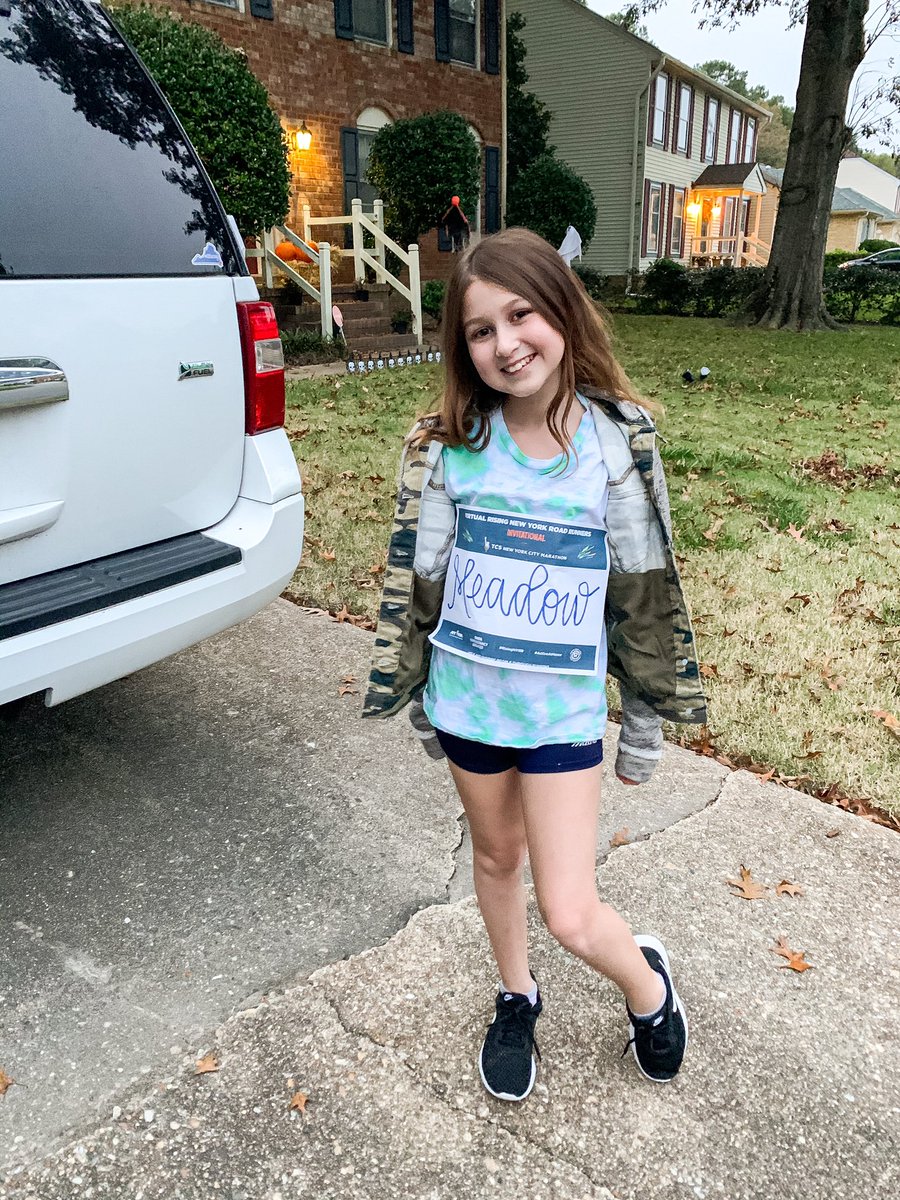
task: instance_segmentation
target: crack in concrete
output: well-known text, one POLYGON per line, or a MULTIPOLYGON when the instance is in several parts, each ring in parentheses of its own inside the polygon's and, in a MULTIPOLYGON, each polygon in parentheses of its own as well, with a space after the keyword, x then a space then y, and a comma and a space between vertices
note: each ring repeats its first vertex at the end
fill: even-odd
MULTIPOLYGON (((333 1013, 343 1031, 349 1036, 368 1043, 382 1051, 388 1052, 394 1061, 404 1068, 417 1085, 428 1091, 444 1107, 454 1114, 476 1121, 484 1119, 453 1104, 448 1096, 442 1093, 434 1083, 417 1075, 407 1057, 393 1045, 379 1040, 366 1030, 356 1027, 345 1019, 338 1002, 324 992, 321 984, 312 984, 333 1013)), ((501 1116, 486 1118, 487 1122, 501 1130, 509 1137, 523 1142, 538 1152, 552 1164, 561 1163, 583 1176, 592 1187, 609 1191, 607 1187, 594 1178, 584 1166, 552 1150, 521 1130, 509 1127, 501 1116)))
POLYGON ((597 867, 604 865, 615 851, 644 842, 648 842, 658 835, 682 823, 692 820, 705 812, 719 800, 729 777, 725 776, 721 781, 717 791, 702 807, 678 817, 659 828, 638 836, 619 846, 609 846, 606 851, 598 854, 597 867))

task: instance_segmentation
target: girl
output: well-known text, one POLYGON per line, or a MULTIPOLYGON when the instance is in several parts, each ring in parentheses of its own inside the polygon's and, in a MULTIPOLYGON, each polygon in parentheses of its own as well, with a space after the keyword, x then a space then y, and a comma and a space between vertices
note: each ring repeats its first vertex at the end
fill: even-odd
POLYGON ((623 990, 634 1058, 645 1077, 663 1083, 678 1072, 687 1042, 687 1023, 662 942, 649 935, 633 937, 624 920, 598 898, 595 870, 607 669, 620 681, 623 715, 615 772, 624 784, 646 782, 662 753, 661 719, 702 723, 706 713, 691 630, 674 560, 668 504, 652 421, 612 353, 608 331, 578 278, 545 240, 520 228, 486 238, 460 255, 446 292, 443 327, 445 378, 442 411, 420 421, 406 442, 365 716, 387 716, 412 701, 412 721, 433 757, 446 755, 472 832, 475 891, 500 974, 499 994, 478 1062, 483 1084, 497 1098, 522 1101, 533 1087, 538 1050, 533 1031, 543 1003, 528 960, 523 866, 528 856, 541 915, 554 938, 623 990))

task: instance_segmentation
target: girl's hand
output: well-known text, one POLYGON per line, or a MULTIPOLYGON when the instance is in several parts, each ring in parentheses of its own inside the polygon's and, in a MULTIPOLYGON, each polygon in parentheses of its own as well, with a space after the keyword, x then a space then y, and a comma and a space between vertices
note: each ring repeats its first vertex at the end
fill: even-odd
POLYGON ((617 774, 617 778, 621 783, 632 786, 639 786, 639 782, 634 780, 629 779, 621 775, 617 774))

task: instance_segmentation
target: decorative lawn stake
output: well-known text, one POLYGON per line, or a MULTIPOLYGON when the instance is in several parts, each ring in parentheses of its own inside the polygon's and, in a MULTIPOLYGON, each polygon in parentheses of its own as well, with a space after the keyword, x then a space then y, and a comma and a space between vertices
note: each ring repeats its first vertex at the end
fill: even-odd
POLYGON ((451 205, 441 219, 440 223, 451 242, 453 252, 459 252, 468 245, 470 232, 469 223, 461 209, 459 196, 454 195, 451 199, 451 205))

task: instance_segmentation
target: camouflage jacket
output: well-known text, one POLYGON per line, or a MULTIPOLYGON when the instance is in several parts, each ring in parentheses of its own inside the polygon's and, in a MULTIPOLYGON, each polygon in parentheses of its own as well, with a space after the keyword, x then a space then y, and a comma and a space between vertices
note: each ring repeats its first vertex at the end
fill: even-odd
MULTIPOLYGON (((652 420, 637 406, 584 387, 610 476, 607 519, 610 566, 606 604, 608 671, 619 681, 623 713, 616 772, 639 783, 649 778, 662 752, 661 720, 704 724, 706 711, 692 630, 674 556, 668 498, 652 420)), ((417 447, 411 438, 425 428, 420 421, 407 440, 401 462, 398 493, 369 683, 362 716, 388 717, 411 702, 411 722, 432 758, 443 756, 420 703, 432 652, 429 634, 436 628, 442 605, 444 582, 455 533, 455 506, 443 489, 442 444, 434 440, 417 447)))

